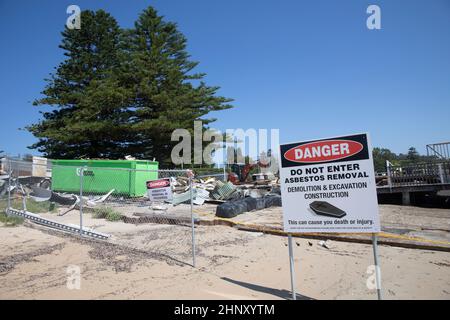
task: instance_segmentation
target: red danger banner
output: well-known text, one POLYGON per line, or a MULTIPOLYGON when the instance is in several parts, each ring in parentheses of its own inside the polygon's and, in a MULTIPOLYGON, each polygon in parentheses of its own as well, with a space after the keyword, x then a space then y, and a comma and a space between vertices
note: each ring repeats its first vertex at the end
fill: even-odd
POLYGON ((350 140, 326 140, 310 143, 309 143, 294 147, 285 152, 284 157, 290 161, 301 163, 315 163, 332 161, 347 158, 357 154, 363 150, 363 145, 358 142, 350 140))
POLYGON ((353 161, 369 159, 369 154, 367 138, 366 134, 358 134, 344 137, 317 140, 305 142, 292 143, 283 145, 280 147, 281 155, 282 167, 293 167, 318 164, 330 162, 334 162, 353 161))
POLYGON ((147 181, 147 189, 153 189, 164 188, 170 186, 170 179, 166 178, 165 179, 161 179, 157 180, 147 181))

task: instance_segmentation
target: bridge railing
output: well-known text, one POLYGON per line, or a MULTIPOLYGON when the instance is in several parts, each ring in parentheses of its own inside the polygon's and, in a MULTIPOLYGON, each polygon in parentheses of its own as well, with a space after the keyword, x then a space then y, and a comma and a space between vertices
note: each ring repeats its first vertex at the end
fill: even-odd
POLYGON ((448 160, 450 159, 450 142, 446 142, 442 143, 429 144, 426 146, 427 152, 427 156, 431 157, 435 157, 439 159, 443 159, 448 160))
POLYGON ((388 163, 387 170, 388 185, 391 187, 404 186, 446 184, 450 183, 450 161, 442 161, 440 162, 429 162, 398 166, 388 163))

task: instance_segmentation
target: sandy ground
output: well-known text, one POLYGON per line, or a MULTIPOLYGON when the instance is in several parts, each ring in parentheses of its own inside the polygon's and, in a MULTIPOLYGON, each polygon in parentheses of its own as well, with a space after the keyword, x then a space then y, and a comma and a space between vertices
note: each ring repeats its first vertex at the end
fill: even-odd
MULTIPOLYGON (((0 227, 0 236, 2 247, 0 254, 0 299, 238 299, 290 299, 290 287, 287 239, 283 237, 239 230, 225 226, 197 226, 196 231, 197 253, 197 268, 191 267, 191 234, 189 228, 182 226, 151 224, 135 225, 90 218, 90 214, 85 214, 85 224, 112 235, 109 241, 93 241, 34 226, 0 227), (80 289, 69 289, 67 285, 71 266, 80 267, 80 289)), ((331 241, 329 250, 321 246, 318 240, 295 239, 294 249, 298 298, 311 299, 376 299, 376 292, 368 287, 374 277, 370 267, 373 263, 372 247, 364 244, 331 241)), ((384 296, 388 299, 450 299, 450 253, 435 251, 379 246, 384 296)), ((78 214, 73 212, 64 217, 65 222, 78 223, 78 214)))
MULTIPOLYGON (((382 231, 399 235, 410 237, 415 237, 449 243, 446 247, 450 247, 450 210, 446 209, 425 208, 410 206, 388 205, 379 205, 380 218, 382 231)), ((232 219, 237 222, 248 223, 278 229, 283 229, 282 214, 282 207, 272 207, 265 209, 246 213, 239 215, 232 219)), ((215 214, 215 207, 210 205, 197 207, 195 211, 202 219, 213 219, 215 214)))

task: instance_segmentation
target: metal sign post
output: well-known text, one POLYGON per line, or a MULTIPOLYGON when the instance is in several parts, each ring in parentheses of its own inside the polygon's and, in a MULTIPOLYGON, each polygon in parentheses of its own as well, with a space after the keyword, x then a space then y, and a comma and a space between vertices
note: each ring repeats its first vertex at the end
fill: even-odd
POLYGON ((372 238, 373 250, 375 267, 376 277, 376 285, 378 300, 382 300, 383 299, 382 295, 381 282, 381 272, 378 260, 378 246, 377 242, 378 238, 376 233, 372 233, 372 238))
POLYGON ((80 168, 80 202, 79 206, 80 218, 80 235, 83 236, 83 185, 84 167, 80 168))
POLYGON ((290 271, 292 298, 294 300, 296 300, 295 281, 295 269, 293 252, 292 239, 292 235, 290 234, 288 234, 288 245, 289 253, 290 267, 290 271))
POLYGON ((9 160, 9 166, 8 170, 9 174, 8 179, 8 192, 7 209, 6 214, 9 215, 9 211, 11 208, 11 177, 12 173, 11 160, 9 160))
POLYGON ((22 209, 25 214, 27 211, 27 207, 26 202, 27 198, 27 194, 25 190, 21 184, 20 187, 22 194, 22 209))
POLYGON ((192 249, 193 267, 197 266, 196 265, 196 258, 195 249, 196 251, 195 244, 195 226, 193 212, 193 189, 192 176, 189 176, 189 181, 190 199, 190 203, 191 223, 191 229, 192 245, 192 249))

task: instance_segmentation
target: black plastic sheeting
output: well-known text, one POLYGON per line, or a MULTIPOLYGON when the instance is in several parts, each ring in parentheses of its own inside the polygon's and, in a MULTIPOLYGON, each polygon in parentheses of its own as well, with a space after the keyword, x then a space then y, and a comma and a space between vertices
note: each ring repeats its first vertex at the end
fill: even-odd
POLYGON ((216 216, 224 218, 231 218, 248 211, 259 210, 270 207, 275 206, 281 206, 281 196, 277 195, 268 195, 261 198, 253 198, 249 197, 241 199, 230 201, 217 206, 216 211, 216 216))

